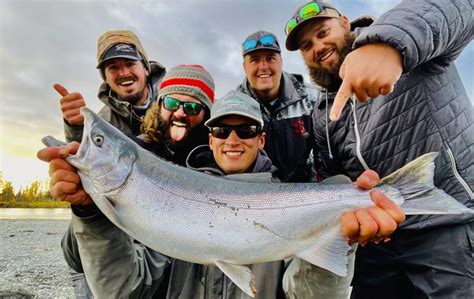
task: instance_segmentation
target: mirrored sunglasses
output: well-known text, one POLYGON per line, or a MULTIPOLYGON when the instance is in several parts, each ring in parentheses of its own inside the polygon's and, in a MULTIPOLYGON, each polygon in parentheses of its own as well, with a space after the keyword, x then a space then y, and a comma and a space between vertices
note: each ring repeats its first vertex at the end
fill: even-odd
POLYGON ((259 42, 262 46, 270 46, 272 45, 277 48, 279 47, 276 43, 276 38, 272 35, 268 34, 261 36, 258 40, 256 39, 249 39, 247 40, 242 44, 242 48, 244 52, 246 52, 250 50, 255 48, 259 42))
POLYGON ((172 97, 166 96, 162 99, 162 100, 164 108, 169 111, 174 112, 178 110, 181 105, 183 107, 183 111, 188 115, 198 115, 204 107, 204 105, 200 103, 192 102, 185 102, 179 101, 179 100, 172 97))
POLYGON ((301 7, 297 13, 288 21, 285 27, 285 32, 287 36, 300 22, 301 22, 309 18, 319 15, 322 11, 322 9, 320 5, 316 2, 311 2, 301 7))
POLYGON ((241 139, 246 139, 255 138, 258 134, 262 132, 260 126, 254 125, 239 125, 235 126, 227 125, 218 126, 210 127, 210 132, 213 137, 221 139, 227 139, 233 130, 237 135, 241 139))

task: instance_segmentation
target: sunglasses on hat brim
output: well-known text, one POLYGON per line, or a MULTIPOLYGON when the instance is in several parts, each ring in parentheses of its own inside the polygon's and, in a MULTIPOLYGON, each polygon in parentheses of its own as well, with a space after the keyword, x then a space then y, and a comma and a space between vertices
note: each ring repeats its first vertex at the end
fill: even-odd
POLYGON ((340 16, 339 12, 333 8, 321 6, 318 2, 311 2, 302 6, 295 14, 287 23, 285 27, 285 32, 287 37, 291 31, 300 23, 306 20, 322 14, 322 16, 335 17, 340 16))
POLYGON ((230 135, 233 130, 240 139, 249 139, 257 137, 262 131, 261 127, 257 125, 234 125, 236 126, 228 125, 217 125, 209 128, 210 132, 213 137, 221 139, 227 139, 230 135))
POLYGON ((242 45, 242 48, 244 53, 257 47, 258 43, 259 43, 263 46, 272 46, 276 49, 280 48, 279 47, 277 43, 276 39, 273 35, 269 34, 261 36, 259 39, 249 39, 245 41, 242 45))
POLYGON ((165 109, 171 112, 176 112, 179 108, 181 106, 183 107, 183 111, 188 115, 198 115, 204 107, 204 105, 200 103, 194 102, 185 102, 169 96, 164 96, 161 100, 165 109))

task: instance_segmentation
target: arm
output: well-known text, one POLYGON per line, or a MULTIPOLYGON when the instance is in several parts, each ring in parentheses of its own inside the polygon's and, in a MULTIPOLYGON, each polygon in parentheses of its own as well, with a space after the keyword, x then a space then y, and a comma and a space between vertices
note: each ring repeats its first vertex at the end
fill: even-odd
POLYGON ((167 269, 171 263, 171 259, 136 242, 122 231, 112 224, 95 206, 80 184, 80 179, 76 171, 63 157, 77 152, 79 144, 73 143, 63 147, 51 147, 40 150, 37 155, 41 160, 50 162, 51 192, 53 197, 71 203, 72 215, 71 225, 62 242, 63 252, 67 263, 76 271, 85 273, 89 285, 95 297, 102 298, 117 298, 121 297, 142 298, 149 298, 160 288, 163 280, 167 274, 167 269))
POLYGON ((75 141, 79 142, 82 138, 83 125, 84 119, 80 112, 80 108, 86 106, 85 102, 81 94, 76 92, 70 94, 66 88, 59 84, 54 84, 53 86, 56 91, 61 95, 60 103, 61 109, 63 115, 64 123, 64 130, 66 139, 68 142, 75 141))
POLYGON ((364 101, 371 97, 390 94, 393 90, 402 73, 407 73, 418 67, 427 72, 438 73, 443 72, 472 40, 474 35, 474 25, 473 4, 472 0, 412 0, 404 1, 384 14, 380 18, 357 37, 354 45, 356 49, 348 55, 341 66, 339 74, 343 81, 336 97, 331 114, 331 120, 337 120, 350 95, 355 94, 359 101, 364 101))

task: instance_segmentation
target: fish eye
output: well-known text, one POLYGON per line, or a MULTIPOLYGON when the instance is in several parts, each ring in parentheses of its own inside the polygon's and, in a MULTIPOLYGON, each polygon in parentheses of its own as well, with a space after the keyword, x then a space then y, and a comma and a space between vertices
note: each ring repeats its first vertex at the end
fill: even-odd
POLYGON ((92 140, 94 144, 100 147, 101 147, 104 141, 104 137, 101 135, 96 135, 94 136, 93 136, 92 140))

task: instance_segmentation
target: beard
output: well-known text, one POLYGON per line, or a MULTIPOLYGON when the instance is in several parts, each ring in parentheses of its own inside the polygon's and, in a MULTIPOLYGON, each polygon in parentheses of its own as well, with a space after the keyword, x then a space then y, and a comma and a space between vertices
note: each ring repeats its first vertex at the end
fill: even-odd
POLYGON ((309 71, 309 75, 312 81, 319 86, 325 88, 329 91, 337 91, 342 83, 342 80, 339 75, 339 71, 342 64, 347 55, 352 51, 352 45, 356 37, 350 32, 345 34, 344 39, 342 44, 336 46, 336 51, 339 52, 339 57, 338 61, 328 69, 320 67, 308 67, 309 71))
MULTIPOLYGON (((209 130, 204 124, 204 120, 197 126, 192 128, 189 123, 186 119, 179 119, 172 117, 170 120, 166 121, 163 120, 159 122, 159 130, 163 132, 162 141, 166 144, 168 148, 175 152, 177 151, 184 150, 184 151, 189 150, 189 151, 198 145, 205 144, 208 142, 208 136, 209 130), (186 124, 188 131, 186 134, 187 136, 182 140, 174 143, 170 135, 170 129, 174 121, 178 121, 186 124)), ((206 109, 206 117, 203 119, 208 119, 209 112, 206 109)))
POLYGON ((132 106, 136 106, 143 98, 145 93, 145 90, 141 90, 133 94, 125 95, 118 95, 118 99, 121 101, 127 102, 131 104, 132 106))

